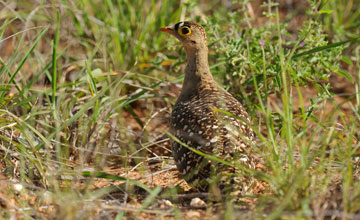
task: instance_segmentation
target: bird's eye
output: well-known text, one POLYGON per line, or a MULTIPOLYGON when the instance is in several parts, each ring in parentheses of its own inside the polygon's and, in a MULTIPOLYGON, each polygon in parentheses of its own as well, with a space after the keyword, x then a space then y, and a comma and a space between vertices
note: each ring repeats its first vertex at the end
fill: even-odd
POLYGON ((179 35, 183 36, 187 36, 191 34, 191 30, 190 28, 186 26, 183 26, 179 28, 178 31, 179 35))

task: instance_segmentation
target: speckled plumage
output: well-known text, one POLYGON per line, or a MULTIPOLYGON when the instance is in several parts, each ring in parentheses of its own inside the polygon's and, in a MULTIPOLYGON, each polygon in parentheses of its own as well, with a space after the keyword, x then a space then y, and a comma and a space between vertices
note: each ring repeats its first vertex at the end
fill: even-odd
MULTIPOLYGON (((211 74, 208 64, 208 51, 206 41, 206 33, 201 25, 191 22, 180 22, 172 27, 163 28, 162 31, 168 32, 178 38, 182 43, 187 54, 188 63, 185 72, 185 77, 183 87, 180 95, 173 109, 171 117, 171 125, 172 133, 182 142, 190 147, 207 154, 216 156, 224 160, 229 161, 235 160, 249 168, 255 168, 255 160, 249 143, 255 144, 255 140, 254 133, 246 123, 250 123, 250 119, 247 113, 241 104, 229 93, 217 85, 211 74), (191 33, 187 36, 182 36, 178 31, 182 26, 186 26, 191 29, 191 33), (222 112, 218 110, 229 112, 235 118, 222 112)), ((172 147, 173 154, 177 167, 187 182, 202 191, 208 190, 212 177, 216 177, 220 181, 217 185, 223 188, 228 184, 236 184, 241 191, 246 191, 252 181, 250 177, 245 177, 239 174, 239 170, 210 160, 201 156, 179 143, 174 141, 172 147), (228 175, 234 172, 236 175, 228 175)))

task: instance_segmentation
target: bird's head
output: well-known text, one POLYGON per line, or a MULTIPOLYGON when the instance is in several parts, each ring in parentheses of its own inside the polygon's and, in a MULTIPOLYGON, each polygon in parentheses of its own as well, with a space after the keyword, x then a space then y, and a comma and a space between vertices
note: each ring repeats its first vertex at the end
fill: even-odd
POLYGON ((181 41, 186 51, 194 49, 207 48, 206 37, 206 33, 203 27, 197 23, 193 22, 183 21, 185 22, 180 22, 172 26, 161 28, 160 31, 169 33, 170 34, 174 36, 181 41))

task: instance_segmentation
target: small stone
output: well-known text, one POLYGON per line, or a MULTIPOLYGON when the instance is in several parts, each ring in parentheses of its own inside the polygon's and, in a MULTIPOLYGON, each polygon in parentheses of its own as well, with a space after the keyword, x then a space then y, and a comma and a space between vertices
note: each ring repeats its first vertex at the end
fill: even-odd
POLYGON ((168 206, 172 206, 174 205, 170 202, 172 201, 166 200, 165 199, 164 204, 168 206))
POLYGON ((160 208, 164 208, 162 209, 166 208, 171 207, 174 205, 170 202, 172 201, 166 200, 161 200, 160 203, 161 203, 160 208))
POLYGON ((16 191, 21 192, 23 188, 23 185, 22 185, 18 183, 16 184, 13 185, 13 186, 16 191))
POLYGON ((197 198, 193 198, 190 203, 190 206, 195 207, 205 207, 206 205, 206 203, 202 200, 200 198, 196 197, 197 198))

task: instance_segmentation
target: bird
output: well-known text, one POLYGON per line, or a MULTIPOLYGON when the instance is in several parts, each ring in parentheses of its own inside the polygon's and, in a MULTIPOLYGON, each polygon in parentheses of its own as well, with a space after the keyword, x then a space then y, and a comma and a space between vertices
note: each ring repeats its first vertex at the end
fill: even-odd
POLYGON ((248 169, 255 169, 256 161, 252 147, 256 145, 255 134, 250 125, 251 119, 242 104, 227 91, 218 85, 211 73, 208 62, 208 53, 207 38, 205 30, 200 24, 189 21, 181 21, 174 25, 161 28, 160 31, 165 32, 177 38, 181 43, 186 53, 187 61, 183 85, 179 96, 171 112, 170 125, 170 132, 177 140, 172 142, 172 154, 178 170, 189 185, 202 192, 212 189, 216 192, 228 191, 234 193, 234 186, 236 186, 237 194, 242 194, 250 191, 254 181, 252 177, 248 177, 243 170, 220 161, 228 161, 237 163, 248 169), (222 160, 212 160, 211 155, 222 160))

